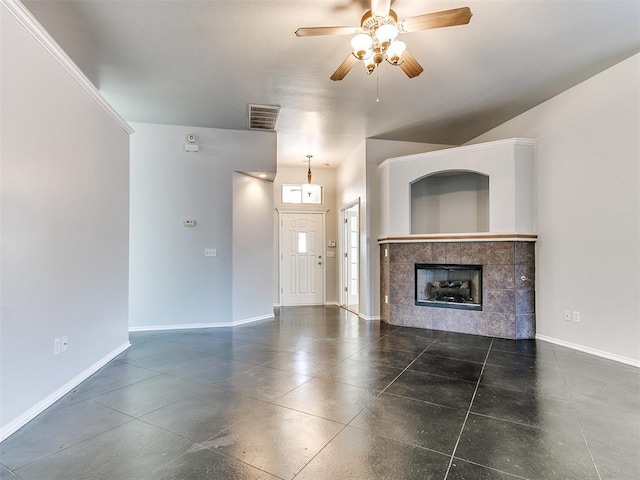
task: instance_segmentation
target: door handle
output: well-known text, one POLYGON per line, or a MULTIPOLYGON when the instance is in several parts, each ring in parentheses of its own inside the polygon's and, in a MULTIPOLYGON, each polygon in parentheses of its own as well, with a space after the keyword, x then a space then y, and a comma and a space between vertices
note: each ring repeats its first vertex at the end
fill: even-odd
POLYGON ((323 265, 323 262, 318 262, 318 265, 321 265, 319 266, 323 265))

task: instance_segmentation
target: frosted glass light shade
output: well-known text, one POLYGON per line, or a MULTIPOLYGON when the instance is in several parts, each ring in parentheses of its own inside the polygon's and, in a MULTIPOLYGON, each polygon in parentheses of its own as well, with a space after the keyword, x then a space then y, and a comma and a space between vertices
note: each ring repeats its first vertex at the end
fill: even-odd
POLYGON ((388 45, 392 41, 398 36, 398 30, 396 26, 392 24, 384 24, 377 29, 375 34, 377 38, 381 45, 388 45))
POLYGON ((376 66, 376 64, 372 56, 362 61, 363 62, 367 70, 368 74, 370 74, 375 70, 376 66))
POLYGON ((363 59, 367 57, 371 54, 371 48, 373 44, 373 39, 368 35, 363 33, 354 36, 351 41, 351 47, 352 45, 354 55, 359 59, 363 59))
POLYGON ((406 44, 401 41, 394 41, 388 48, 386 53, 388 61, 394 65, 397 65, 400 61, 404 52, 406 49, 406 44))

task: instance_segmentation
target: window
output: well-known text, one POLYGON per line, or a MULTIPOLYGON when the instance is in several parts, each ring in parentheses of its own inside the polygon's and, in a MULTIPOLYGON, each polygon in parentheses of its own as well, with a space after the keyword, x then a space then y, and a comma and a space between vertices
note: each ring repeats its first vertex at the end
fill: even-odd
POLYGON ((308 253, 307 250, 307 232, 298 232, 298 253, 308 253))
POLYGON ((315 184, 282 184, 282 203, 293 204, 322 204, 322 186, 315 184))

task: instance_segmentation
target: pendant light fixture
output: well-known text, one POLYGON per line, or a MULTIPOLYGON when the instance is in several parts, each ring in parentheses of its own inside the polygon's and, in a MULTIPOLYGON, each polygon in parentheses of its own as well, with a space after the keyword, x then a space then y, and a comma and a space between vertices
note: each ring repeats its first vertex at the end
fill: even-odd
POLYGON ((310 163, 313 155, 309 154, 306 155, 307 159, 307 183, 301 186, 302 190, 302 203, 311 203, 318 204, 322 203, 322 186, 317 184, 312 184, 312 173, 310 163))

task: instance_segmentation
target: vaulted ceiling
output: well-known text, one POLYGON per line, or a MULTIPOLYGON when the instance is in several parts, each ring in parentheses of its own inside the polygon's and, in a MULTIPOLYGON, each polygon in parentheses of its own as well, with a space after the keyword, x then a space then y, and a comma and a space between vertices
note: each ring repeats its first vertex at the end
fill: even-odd
POLYGON ((401 19, 433 11, 469 6, 474 16, 468 25, 402 34, 402 39, 426 71, 411 80, 398 68, 384 63, 371 76, 358 64, 343 81, 333 82, 329 77, 350 51, 350 36, 295 37, 294 31, 301 26, 359 25, 360 17, 370 6, 366 0, 203 0, 199 1, 109 0, 27 0, 23 2, 124 118, 130 121, 235 129, 247 129, 247 103, 281 105, 278 127, 278 164, 300 165, 308 153, 319 161, 337 165, 366 137, 433 143, 461 144, 622 60, 640 51, 640 3, 636 0, 394 0, 392 7, 401 19))

